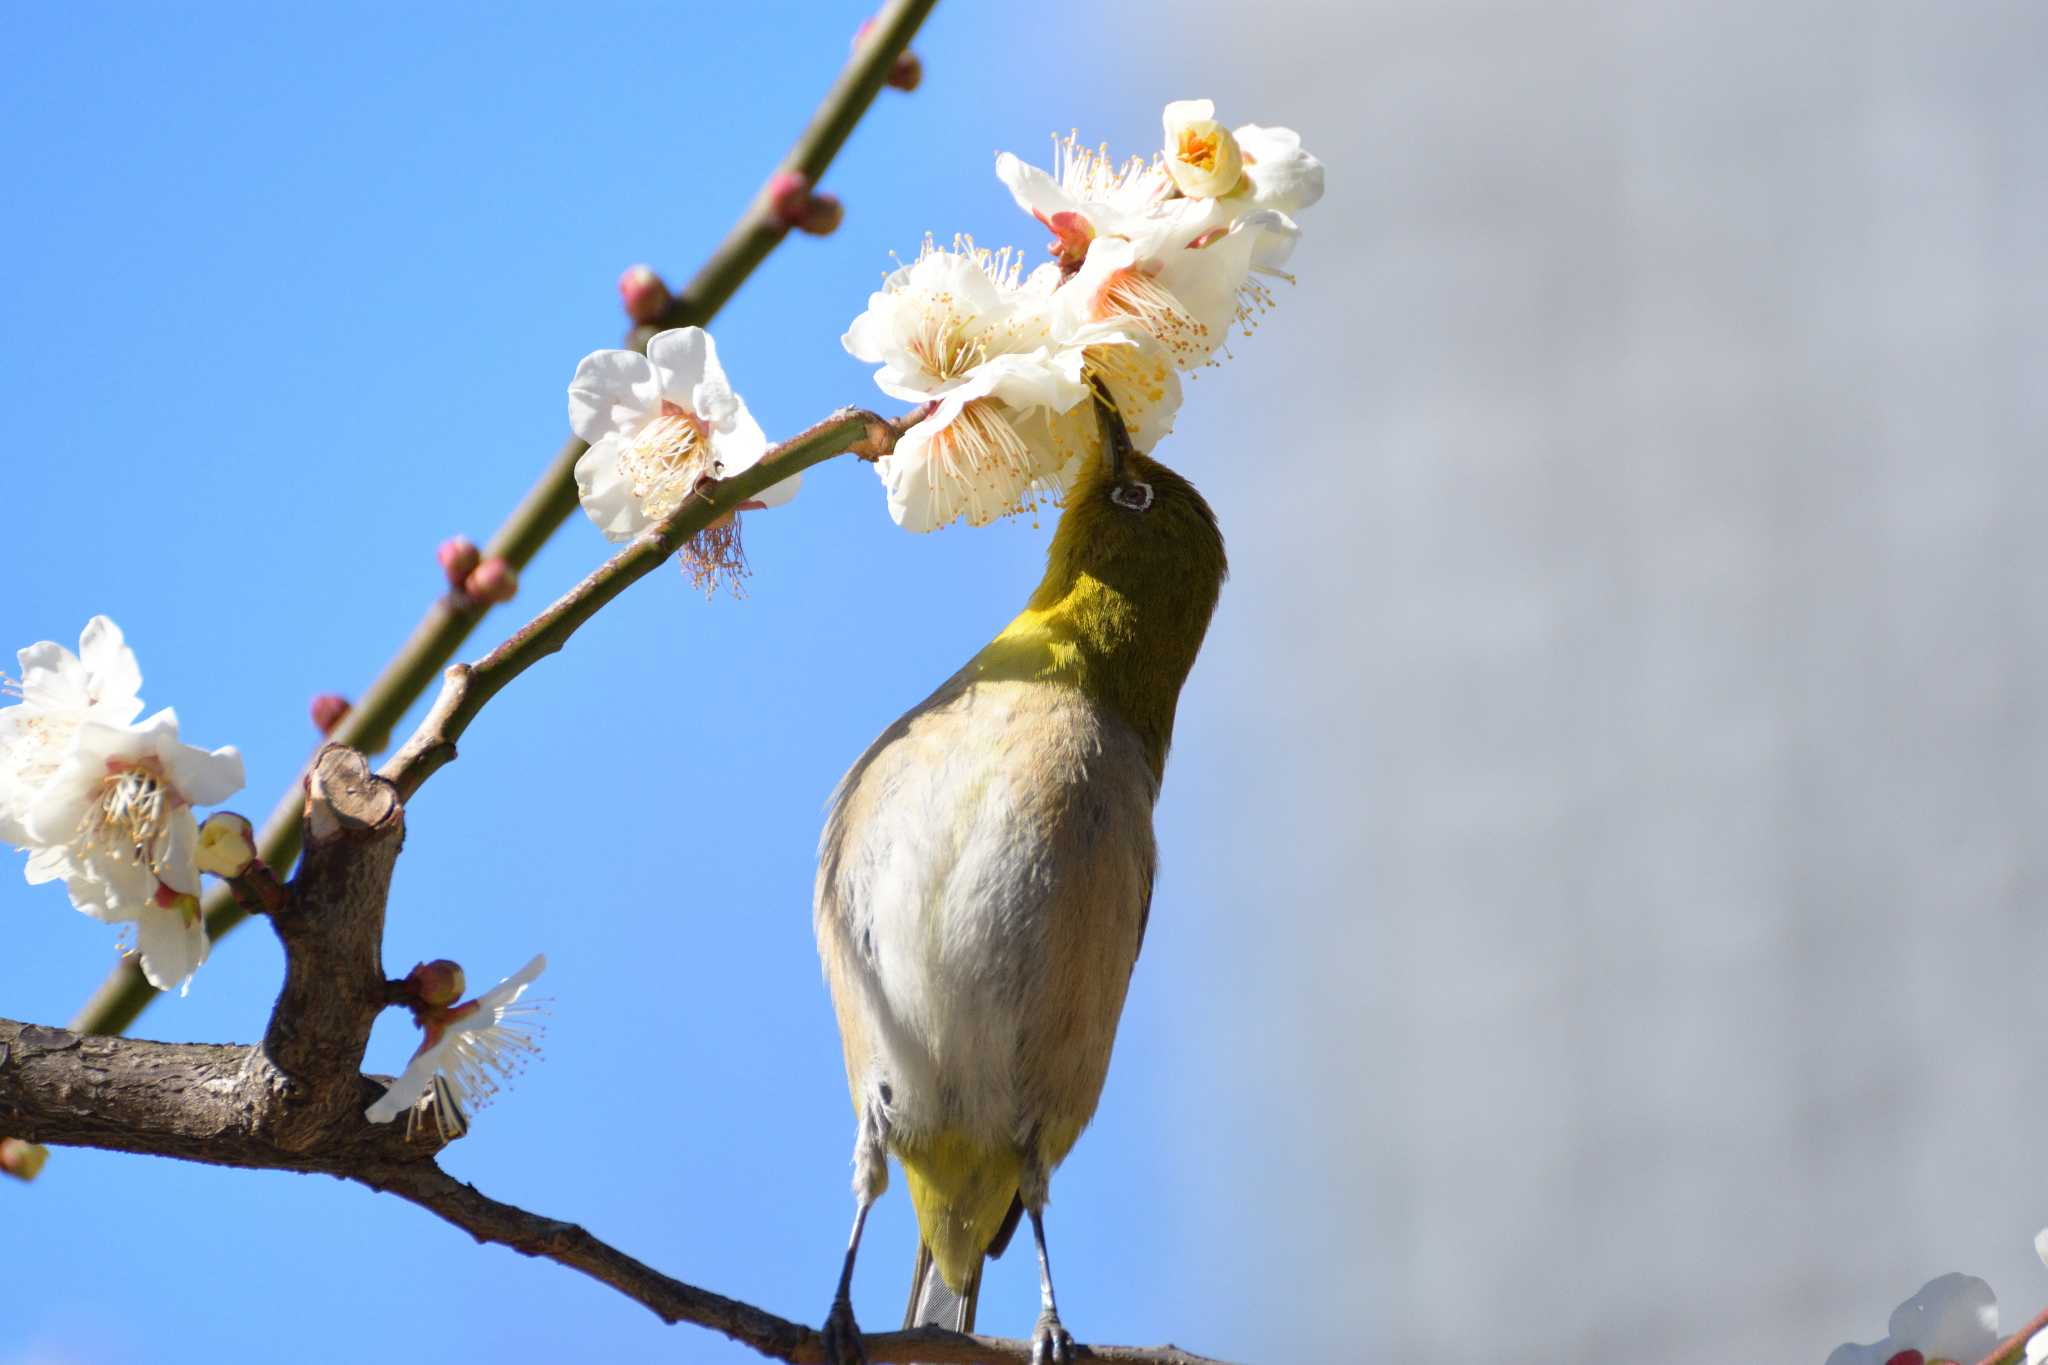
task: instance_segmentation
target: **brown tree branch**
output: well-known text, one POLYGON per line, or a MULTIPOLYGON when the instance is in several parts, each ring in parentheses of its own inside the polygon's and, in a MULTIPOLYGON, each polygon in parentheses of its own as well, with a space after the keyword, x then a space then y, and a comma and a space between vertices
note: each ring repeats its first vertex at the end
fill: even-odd
MULTIPOLYGON (((392 873, 406 827, 400 789, 352 749, 330 743, 317 754, 304 783, 305 859, 271 919, 286 952, 286 979, 259 1047, 164 1043, 85 1035, 0 1019, 0 1130, 25 1140, 173 1157, 224 1166, 328 1173, 404 1198, 478 1238, 579 1270, 672 1322, 705 1326, 791 1365, 823 1365, 823 1340, 816 1330, 664 1275, 576 1226, 496 1201, 439 1169, 442 1123, 370 1123, 363 1114, 384 1086, 358 1072, 376 1014, 391 998, 382 966, 381 940, 392 873)), ((580 623, 688 536, 689 517, 678 513, 640 539, 471 672, 493 669, 484 698, 564 641, 580 623)), ((738 502, 791 472, 796 461, 814 462, 863 441, 887 443, 895 429, 868 414, 849 411, 821 423, 746 473, 707 489, 706 506, 738 502)), ((1031 1343, 927 1329, 865 1337, 869 1361, 887 1363, 1030 1362, 1031 1343)), ((400 774, 431 772, 423 756, 454 745, 448 718, 475 712, 437 704, 436 716, 393 761, 400 774)), ((1078 1352, 1078 1358, 1159 1365, 1214 1365, 1174 1348, 1099 1347, 1078 1352)))
POLYGON ((896 424, 864 409, 845 408, 768 451, 755 465, 730 478, 707 481, 698 491, 475 664, 455 664, 445 672, 442 691, 414 733, 380 771, 408 801, 430 775, 456 757, 456 741, 489 700, 530 666, 560 649, 584 622, 636 581, 670 558, 692 537, 769 486, 835 455, 854 451, 871 460, 889 452, 908 420, 896 424))
MULTIPOLYGON (((328 738, 368 753, 383 749, 391 730, 455 655, 488 608, 453 594, 438 600, 328 738)), ((867 39, 860 44, 780 165, 819 182, 937 0, 886 0, 867 39)), ((662 318, 660 328, 707 324, 786 234, 758 193, 662 318)), ((566 441, 516 508, 486 543, 482 553, 522 569, 577 507, 573 469, 587 445, 574 438, 566 441)), ((156 996, 132 958, 114 969, 75 1015, 70 1027, 85 1034, 124 1032, 156 996)), ((300 793, 294 783, 261 826, 258 856, 273 869, 288 869, 301 848, 300 793)), ((214 887, 204 900, 206 930, 215 940, 231 932, 250 913, 223 887, 214 887)), ((652 331, 641 327, 628 336, 627 344, 642 350, 652 331)))
MULTIPOLYGON (((792 1365, 823 1365, 822 1340, 814 1329, 664 1275, 573 1224, 543 1217, 490 1198, 436 1166, 434 1124, 419 1125, 419 1138, 408 1141, 406 1123, 370 1124, 361 1113, 383 1091, 378 1081, 356 1076, 351 1104, 314 1133, 303 1123, 288 1095, 292 1084, 256 1047, 166 1043, 92 1036, 0 1019, 0 1126, 28 1140, 172 1157, 222 1166, 327 1173, 403 1197, 477 1238, 580 1271, 650 1309, 666 1322, 704 1326, 792 1365)), ((1029 1342, 925 1330, 869 1335, 864 1342, 873 1363, 1030 1362, 1029 1342)), ((1080 1351, 1080 1359, 1172 1365, 1214 1365, 1170 1346, 1153 1349, 1101 1347, 1080 1351)))

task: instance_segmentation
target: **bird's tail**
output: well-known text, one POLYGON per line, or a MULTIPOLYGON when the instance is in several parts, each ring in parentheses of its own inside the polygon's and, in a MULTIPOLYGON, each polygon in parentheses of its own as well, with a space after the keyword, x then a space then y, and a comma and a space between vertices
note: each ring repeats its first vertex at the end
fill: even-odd
POLYGON ((1021 1200, 1013 1199, 1009 1212, 982 1258, 978 1260, 962 1291, 957 1294, 947 1285, 927 1242, 920 1238, 914 1269, 911 1292, 904 1322, 905 1329, 934 1325, 961 1332, 973 1332, 983 1269, 987 1258, 1002 1256, 1017 1226, 1022 1212, 1021 1200))
POLYGON ((912 1289, 904 1323, 906 1329, 933 1324, 953 1331, 972 1332, 981 1280, 982 1262, 977 1263, 962 1292, 957 1294, 946 1284, 927 1243, 920 1238, 913 1276, 912 1289))

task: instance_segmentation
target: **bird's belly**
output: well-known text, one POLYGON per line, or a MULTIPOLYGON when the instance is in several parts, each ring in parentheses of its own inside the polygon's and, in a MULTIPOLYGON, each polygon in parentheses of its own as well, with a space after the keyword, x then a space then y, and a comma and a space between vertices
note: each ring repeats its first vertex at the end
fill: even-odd
POLYGON ((884 798, 871 805, 851 864, 861 870, 838 898, 844 934, 860 969, 868 1049, 888 1093, 889 1127, 904 1141, 951 1135, 988 1146, 1017 1148, 1050 1142, 1061 1156, 1095 1109, 1141 932, 1151 881, 1153 785, 1130 740, 1086 725, 1012 722, 1000 748, 926 747, 909 757, 923 759, 887 775, 884 798))

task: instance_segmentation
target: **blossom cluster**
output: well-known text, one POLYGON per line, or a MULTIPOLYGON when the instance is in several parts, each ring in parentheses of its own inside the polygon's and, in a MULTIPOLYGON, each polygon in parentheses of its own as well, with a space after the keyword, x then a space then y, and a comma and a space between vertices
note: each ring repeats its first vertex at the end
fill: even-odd
POLYGON ((1018 205, 1051 232, 1051 260, 1026 273, 1016 251, 980 249, 964 238, 945 248, 927 241, 918 259, 890 274, 842 339, 850 355, 880 365, 875 381, 886 394, 925 406, 924 415, 877 465, 895 521, 922 532, 962 519, 975 526, 1060 496, 1101 442, 1091 396, 1098 392, 1117 409, 1138 451, 1149 451, 1170 430, 1181 401, 1180 373, 1211 363, 1234 325, 1245 325, 1272 300, 1262 278, 1280 274, 1299 231, 1293 216, 1322 197, 1323 169, 1291 129, 1219 124, 1210 100, 1167 104, 1162 152, 1121 162, 1070 137, 1056 142, 1051 172, 1001 153, 995 171, 1018 205))
MULTIPOLYGON (((1148 453, 1171 429, 1182 399, 1181 373, 1214 363, 1234 326, 1246 329, 1273 298, 1265 279, 1279 277, 1300 232, 1293 216, 1322 198, 1323 167, 1291 129, 1248 124, 1226 129, 1207 99, 1167 104, 1160 153, 1121 161, 1070 136, 1056 142, 1050 172, 1001 153, 994 169, 1018 206, 1051 232, 1051 259, 1030 270, 1016 249, 987 250, 962 237, 943 247, 928 237, 916 259, 889 274, 841 339, 849 354, 872 365, 881 391, 916 406, 914 421, 876 465, 896 523, 926 532, 960 520, 978 526, 1059 498, 1101 445, 1096 399, 1112 404, 1137 450, 1148 453)), ((666 517, 707 479, 734 475, 763 458, 767 441, 728 383, 708 334, 688 327, 655 335, 643 355, 614 349, 587 356, 569 387, 570 425, 590 446, 575 469, 583 508, 609 539, 630 539, 666 517)), ((709 527, 683 554, 700 582, 738 573, 737 524, 709 527)), ((753 506, 774 506, 796 493, 795 476, 768 489, 753 506)))
POLYGON ((141 720, 141 671, 118 626, 103 615, 85 625, 77 654, 49 640, 18 651, 19 679, 5 686, 16 702, 0 710, 0 839, 28 852, 25 874, 30 884, 62 881, 75 908, 110 924, 132 925, 144 974, 159 991, 185 982, 206 957, 208 944, 198 900, 202 840, 193 807, 223 801, 244 784, 243 760, 232 746, 208 751, 180 742, 177 714, 167 707, 141 720))

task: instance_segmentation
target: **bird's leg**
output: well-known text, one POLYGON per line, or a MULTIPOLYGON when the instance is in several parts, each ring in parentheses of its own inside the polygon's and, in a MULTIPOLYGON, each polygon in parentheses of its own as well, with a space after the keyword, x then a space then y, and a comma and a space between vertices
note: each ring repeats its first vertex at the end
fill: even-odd
POLYGON ((865 1220, 872 1205, 872 1199, 863 1199, 858 1207, 835 1296, 823 1327, 823 1346, 827 1365, 864 1365, 866 1358, 860 1330, 854 1316, 850 1300, 850 1286, 865 1220))
POLYGON ((1057 1311, 1042 1220, 1042 1207, 1035 1205, 1028 1210, 1035 1238, 1041 1285, 1041 1312, 1035 1325, 1032 1344, 1032 1365, 1068 1365, 1073 1359, 1073 1340, 1061 1322, 1057 1311))
POLYGON ((865 1365, 865 1350, 850 1300, 851 1280, 868 1211, 887 1186, 888 1083, 880 1081, 862 1104, 854 1154, 854 1188, 858 1204, 838 1286, 822 1332, 826 1365, 865 1365))

